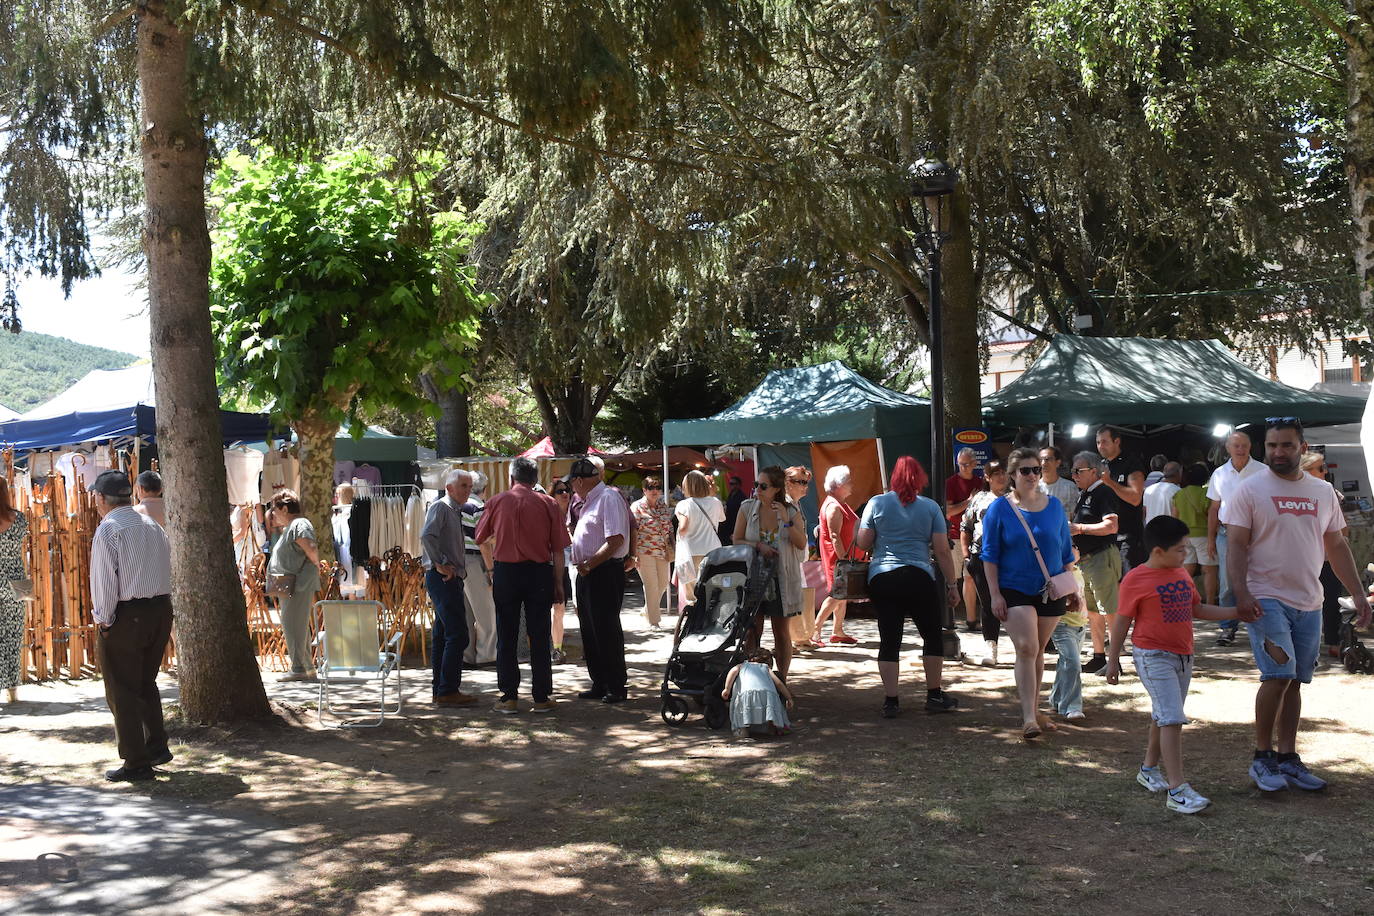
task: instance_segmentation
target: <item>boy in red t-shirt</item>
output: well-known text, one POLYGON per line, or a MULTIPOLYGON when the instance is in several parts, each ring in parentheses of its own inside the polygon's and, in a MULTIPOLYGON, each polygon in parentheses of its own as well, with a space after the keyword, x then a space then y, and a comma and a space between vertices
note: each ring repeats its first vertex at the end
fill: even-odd
POLYGON ((1189 527, 1173 516, 1159 516, 1145 525, 1144 548, 1150 552, 1146 564, 1131 569, 1120 584, 1116 616, 1111 619, 1110 655, 1105 673, 1108 684, 1119 683, 1120 652, 1132 620, 1136 621, 1132 638, 1135 670, 1152 701, 1152 718, 1145 757, 1136 781, 1153 793, 1167 791, 1166 808, 1189 815, 1199 812, 1211 803, 1183 780, 1181 727, 1188 722, 1183 711, 1192 671, 1193 619, 1220 620, 1237 618, 1237 609, 1203 604, 1183 566, 1187 558, 1189 527), (1164 772, 1159 769, 1163 758, 1164 772))

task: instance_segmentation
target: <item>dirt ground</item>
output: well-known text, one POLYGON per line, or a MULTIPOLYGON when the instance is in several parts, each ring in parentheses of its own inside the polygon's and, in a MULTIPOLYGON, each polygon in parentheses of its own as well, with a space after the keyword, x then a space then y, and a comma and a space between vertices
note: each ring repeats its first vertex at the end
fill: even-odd
MULTIPOLYGON (((1189 780, 1215 804, 1200 817, 1175 815, 1135 783, 1150 704, 1133 676, 1112 688, 1096 675, 1085 676, 1086 719, 1030 745, 1019 741, 1011 669, 952 666, 947 679, 962 708, 954 715, 927 716, 911 633, 903 662, 903 715, 880 719, 876 628, 867 620, 852 625, 860 645, 811 652, 796 661, 791 684, 798 696, 793 735, 775 740, 737 740, 694 719, 680 729, 663 724, 657 694, 670 639, 626 613, 633 699, 615 708, 574 698, 585 682, 575 663, 555 668, 561 707, 551 716, 496 716, 489 707, 436 710, 428 704, 426 672, 409 672, 404 715, 372 730, 320 728, 311 689, 265 676, 282 718, 229 731, 173 727, 175 761, 152 783, 110 787, 100 775, 113 761, 112 729, 96 682, 34 687, 0 718, 0 800, 58 790, 142 805, 162 821, 206 817, 201 839, 223 835, 227 870, 214 891, 180 896, 172 908, 155 891, 121 905, 89 900, 72 911, 312 913, 645 913, 1116 912, 1374 912, 1374 679, 1328 668, 1305 692, 1303 759, 1333 782, 1326 793, 1261 796, 1247 778, 1255 679, 1246 647, 1216 649, 1202 626, 1184 747, 1189 780), (238 851, 239 834, 273 837, 269 852, 238 851)), ((112 842, 5 803, 0 814, 0 905, 51 912, 58 886, 36 872, 33 849, 65 849, 96 873, 112 842)), ((477 668, 464 682, 494 700, 494 671, 477 668)))

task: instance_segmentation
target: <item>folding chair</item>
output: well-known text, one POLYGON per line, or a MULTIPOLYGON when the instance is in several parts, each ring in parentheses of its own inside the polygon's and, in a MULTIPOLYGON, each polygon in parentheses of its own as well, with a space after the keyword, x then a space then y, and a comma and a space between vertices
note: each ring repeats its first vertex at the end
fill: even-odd
POLYGON ((337 727, 373 727, 381 725, 387 714, 399 715, 403 703, 400 658, 396 650, 402 634, 395 634, 382 646, 380 634, 382 604, 374 601, 327 600, 316 602, 315 609, 324 621, 314 643, 319 647, 317 670, 319 693, 317 719, 322 722, 326 710, 339 721, 337 727), (330 687, 345 683, 354 683, 376 679, 380 686, 380 709, 376 721, 346 718, 330 704, 330 687), (387 683, 394 673, 397 697, 395 709, 388 709, 386 698, 387 683))

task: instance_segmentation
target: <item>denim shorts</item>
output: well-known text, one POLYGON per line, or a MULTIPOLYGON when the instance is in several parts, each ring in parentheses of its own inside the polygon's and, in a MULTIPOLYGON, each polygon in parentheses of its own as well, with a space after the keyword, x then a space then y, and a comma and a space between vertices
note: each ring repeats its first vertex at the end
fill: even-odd
POLYGON ((1190 683, 1194 658, 1163 650, 1137 648, 1132 651, 1136 673, 1152 700, 1152 718, 1156 726, 1186 725, 1189 721, 1184 714, 1184 706, 1190 683))
POLYGON ((1320 609, 1304 611, 1291 607, 1276 599, 1258 599, 1264 614, 1257 620, 1246 624, 1252 650, 1262 681, 1273 679, 1297 680, 1304 684, 1311 683, 1320 646, 1322 620, 1320 609), (1264 647, 1266 640, 1274 647, 1276 653, 1287 660, 1279 663, 1264 647))

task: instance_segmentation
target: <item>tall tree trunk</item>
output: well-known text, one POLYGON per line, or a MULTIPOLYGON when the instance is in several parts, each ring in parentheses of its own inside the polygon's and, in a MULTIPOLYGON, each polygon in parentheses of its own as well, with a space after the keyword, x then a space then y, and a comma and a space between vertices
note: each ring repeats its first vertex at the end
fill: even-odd
POLYGON ((1347 0, 1349 36, 1347 43, 1347 132, 1348 136, 1347 165, 1354 233, 1353 253, 1359 289, 1359 303, 1366 326, 1374 328, 1374 0, 1347 0))
POLYGON ((147 205, 143 241, 147 264, 159 453, 165 486, 172 557, 172 597, 176 614, 180 701, 185 718, 198 723, 222 723, 271 715, 248 633, 244 599, 235 563, 229 518, 209 308, 210 242, 206 223, 204 189, 207 145, 203 123, 191 110, 189 83, 189 36, 170 21, 163 2, 141 4, 137 30, 137 65, 143 109, 142 165, 147 205))
POLYGON ((443 389, 426 384, 426 394, 440 407, 441 415, 436 424, 436 450, 439 457, 466 457, 473 454, 470 430, 469 395, 465 389, 456 387, 443 389))
POLYGON ((943 317, 942 328, 946 432, 962 426, 981 426, 981 382, 978 322, 978 291, 975 277, 969 197, 962 181, 946 203, 949 209, 949 237, 943 249, 942 269, 943 289, 942 301, 943 317))
POLYGON ((557 454, 566 455, 586 454, 590 448, 592 428, 595 414, 589 389, 580 376, 575 376, 564 385, 531 379, 531 387, 548 435, 557 454))
POLYGON ((340 427, 338 423, 322 418, 319 414, 311 412, 304 415, 293 424, 300 443, 302 511, 314 527, 319 557, 322 562, 333 562, 336 558, 332 533, 331 513, 335 454, 335 443, 340 427))

